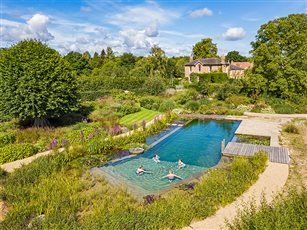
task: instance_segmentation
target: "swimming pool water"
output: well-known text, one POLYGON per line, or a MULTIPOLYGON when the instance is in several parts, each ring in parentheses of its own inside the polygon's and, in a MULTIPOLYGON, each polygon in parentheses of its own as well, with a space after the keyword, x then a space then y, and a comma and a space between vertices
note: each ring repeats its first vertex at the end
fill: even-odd
POLYGON ((171 170, 176 174, 184 179, 190 178, 194 175, 216 165, 219 161, 221 157, 221 152, 220 148, 222 139, 226 139, 226 143, 231 140, 240 122, 236 121, 220 121, 212 120, 200 121, 196 120, 183 127, 156 145, 149 149, 143 154, 132 158, 121 160, 100 168, 102 170, 112 176, 112 178, 134 189, 142 190, 144 194, 158 192, 172 185, 181 181, 177 180, 171 183, 166 179, 160 179, 165 175, 171 170), (146 170, 151 172, 151 174, 136 175, 136 169, 142 164, 146 170), (180 158, 187 165, 184 169, 178 169, 177 163, 180 158), (159 155, 161 162, 156 164, 152 159, 154 154, 159 155))

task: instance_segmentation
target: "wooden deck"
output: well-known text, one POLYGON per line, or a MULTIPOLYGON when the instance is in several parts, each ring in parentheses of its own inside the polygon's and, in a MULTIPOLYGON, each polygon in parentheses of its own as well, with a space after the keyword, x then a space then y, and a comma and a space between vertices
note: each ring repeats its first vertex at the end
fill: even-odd
POLYGON ((289 155, 288 149, 281 147, 265 146, 261 145, 247 144, 243 143, 229 142, 225 148, 221 153, 225 156, 248 156, 246 157, 252 156, 257 152, 261 150, 266 151, 268 154, 269 161, 272 162, 279 163, 288 164, 290 160, 289 155))

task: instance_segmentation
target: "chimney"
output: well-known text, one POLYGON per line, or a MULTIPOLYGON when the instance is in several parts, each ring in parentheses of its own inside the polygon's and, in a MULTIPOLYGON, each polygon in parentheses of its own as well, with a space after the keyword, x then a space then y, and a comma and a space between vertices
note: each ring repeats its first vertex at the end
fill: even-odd
POLYGON ((190 56, 190 62, 192 62, 194 57, 194 53, 193 52, 194 47, 193 45, 192 50, 190 56))
POLYGON ((223 53, 221 56, 221 63, 224 64, 225 62, 225 55, 223 53))

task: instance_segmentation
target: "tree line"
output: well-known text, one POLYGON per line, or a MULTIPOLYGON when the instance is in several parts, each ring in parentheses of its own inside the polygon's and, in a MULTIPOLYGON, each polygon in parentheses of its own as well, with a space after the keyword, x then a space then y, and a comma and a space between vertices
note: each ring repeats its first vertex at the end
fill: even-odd
MULTIPOLYGON (((162 49, 157 46, 151 48, 149 56, 145 57, 139 57, 129 53, 125 53, 119 56, 115 55, 111 47, 102 50, 99 55, 96 51, 92 57, 89 52, 80 53, 72 51, 63 57, 55 50, 36 40, 24 40, 10 47, 0 50, 0 117, 2 121, 4 117, 17 117, 23 120, 32 119, 39 125, 44 123, 47 118, 58 117, 64 114, 77 109, 81 93, 98 93, 103 94, 103 90, 109 90, 114 88, 135 91, 141 94, 150 94, 155 95, 164 91, 166 87, 173 86, 177 83, 178 79, 184 76, 184 64, 189 61, 189 57, 185 56, 179 57, 167 57, 162 49)), ((286 99, 299 103, 306 100, 307 76, 307 14, 294 14, 273 20, 261 26, 257 33, 255 40, 251 43, 252 47, 251 53, 254 66, 252 70, 248 71, 243 91, 250 97, 258 97, 262 95, 286 99)), ((200 58, 217 57, 217 47, 210 38, 205 38, 193 46, 194 58, 200 58)), ((247 61, 246 57, 242 56, 236 51, 231 51, 226 57, 226 61, 247 61)))

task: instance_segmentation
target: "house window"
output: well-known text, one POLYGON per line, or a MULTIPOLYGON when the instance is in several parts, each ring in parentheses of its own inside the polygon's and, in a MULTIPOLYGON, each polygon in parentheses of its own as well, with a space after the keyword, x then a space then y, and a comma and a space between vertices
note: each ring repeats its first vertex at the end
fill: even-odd
POLYGON ((201 72, 201 65, 199 65, 199 72, 201 72))
POLYGON ((190 66, 190 72, 192 72, 192 66, 190 66))

